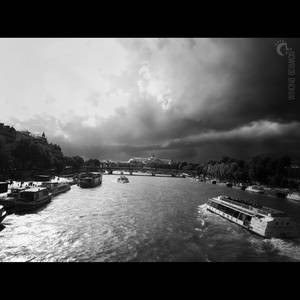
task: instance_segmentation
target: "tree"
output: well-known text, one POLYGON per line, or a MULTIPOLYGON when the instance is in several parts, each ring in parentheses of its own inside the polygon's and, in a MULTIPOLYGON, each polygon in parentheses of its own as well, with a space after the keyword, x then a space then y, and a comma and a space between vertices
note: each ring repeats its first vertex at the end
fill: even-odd
POLYGON ((1 170, 5 169, 9 167, 10 160, 10 156, 8 152, 4 150, 4 145, 0 140, 0 170, 1 170))
POLYGON ((85 160, 85 165, 89 167, 100 167, 100 161, 97 159, 90 159, 86 161, 85 160))
POLYGON ((72 156, 73 161, 73 165, 72 165, 75 170, 79 170, 84 164, 84 159, 82 157, 78 156, 74 156, 73 158, 72 156))

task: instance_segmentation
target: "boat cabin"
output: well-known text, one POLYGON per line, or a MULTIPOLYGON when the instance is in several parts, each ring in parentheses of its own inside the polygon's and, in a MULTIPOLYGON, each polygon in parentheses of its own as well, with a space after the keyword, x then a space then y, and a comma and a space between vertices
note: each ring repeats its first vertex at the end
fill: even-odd
POLYGON ((19 200, 27 202, 35 201, 46 196, 48 196, 48 192, 47 188, 32 188, 28 189, 19 193, 18 201, 19 200))

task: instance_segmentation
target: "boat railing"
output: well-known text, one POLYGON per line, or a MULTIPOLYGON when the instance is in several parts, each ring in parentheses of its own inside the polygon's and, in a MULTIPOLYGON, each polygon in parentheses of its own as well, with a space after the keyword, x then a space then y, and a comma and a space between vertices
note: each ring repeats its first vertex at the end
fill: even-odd
POLYGON ((249 204, 242 203, 240 200, 236 200, 232 199, 225 197, 227 198, 223 198, 217 199, 226 203, 227 202, 237 206, 238 207, 242 207, 254 213, 265 215, 269 216, 277 214, 284 215, 284 213, 283 212, 267 208, 254 206, 249 204))

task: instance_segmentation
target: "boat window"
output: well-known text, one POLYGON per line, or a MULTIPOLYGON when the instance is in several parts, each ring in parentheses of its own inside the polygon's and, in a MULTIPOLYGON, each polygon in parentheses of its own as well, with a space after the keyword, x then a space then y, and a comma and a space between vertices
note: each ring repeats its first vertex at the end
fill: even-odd
POLYGON ((239 212, 238 211, 234 211, 233 216, 235 218, 237 218, 239 214, 239 212))
POLYGON ((246 214, 246 218, 244 218, 248 221, 251 221, 251 216, 247 215, 246 214))
POLYGON ((43 190, 43 195, 46 196, 48 194, 46 190, 44 192, 43 190))

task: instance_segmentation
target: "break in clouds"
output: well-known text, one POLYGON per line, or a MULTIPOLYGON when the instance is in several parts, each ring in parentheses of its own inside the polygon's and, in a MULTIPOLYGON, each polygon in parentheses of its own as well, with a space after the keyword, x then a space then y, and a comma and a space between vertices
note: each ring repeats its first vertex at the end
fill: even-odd
MULTIPOLYGON (((18 129, 39 132, 45 131, 49 141, 60 144, 65 155, 79 155, 102 159, 127 160, 133 156, 146 156, 155 153, 158 157, 192 161, 199 161, 218 158, 225 155, 243 158, 258 154, 276 154, 287 153, 295 157, 298 153, 300 132, 299 102, 288 100, 287 77, 287 58, 277 55, 274 45, 276 39, 215 38, 207 39, 202 38, 96 39, 0 39, 0 81, 1 121, 18 129)), ((288 39, 289 45, 297 49, 296 40, 288 39)))

